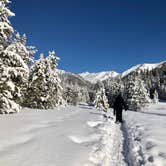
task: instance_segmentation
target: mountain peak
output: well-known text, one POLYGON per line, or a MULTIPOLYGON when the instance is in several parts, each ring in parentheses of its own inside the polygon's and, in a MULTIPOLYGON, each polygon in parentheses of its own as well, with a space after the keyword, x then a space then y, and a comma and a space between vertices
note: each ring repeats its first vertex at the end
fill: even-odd
POLYGON ((97 83, 95 82, 106 80, 106 79, 115 77, 120 74, 114 71, 104 71, 102 72, 92 73, 86 72, 79 74, 81 76, 86 80, 93 83, 97 83))
POLYGON ((138 72, 141 71, 149 70, 149 71, 159 66, 164 63, 166 62, 164 60, 163 62, 157 63, 149 63, 139 64, 130 68, 121 74, 122 77, 124 77, 131 73, 131 72, 138 71, 138 72))

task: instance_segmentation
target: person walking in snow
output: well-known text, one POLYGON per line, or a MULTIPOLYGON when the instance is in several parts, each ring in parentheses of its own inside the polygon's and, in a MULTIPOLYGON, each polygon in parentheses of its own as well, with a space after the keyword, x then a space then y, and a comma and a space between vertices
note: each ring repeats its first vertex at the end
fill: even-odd
POLYGON ((122 123, 123 122, 122 117, 122 111, 124 108, 126 112, 127 111, 127 107, 125 102, 124 101, 124 100, 121 95, 120 93, 116 98, 114 103, 113 106, 114 111, 114 115, 116 115, 116 122, 118 122, 122 123))

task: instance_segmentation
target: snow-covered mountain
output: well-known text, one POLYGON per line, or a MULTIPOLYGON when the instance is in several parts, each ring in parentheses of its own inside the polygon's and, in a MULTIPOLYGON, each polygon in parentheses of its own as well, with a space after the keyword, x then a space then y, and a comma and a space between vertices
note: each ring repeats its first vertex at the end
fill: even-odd
POLYGON ((116 76, 120 74, 114 71, 107 71, 105 72, 91 73, 88 72, 82 73, 79 75, 81 76, 86 80, 92 83, 96 83, 98 81, 103 81, 110 78, 116 77, 116 76))
POLYGON ((160 68, 165 62, 166 64, 166 61, 164 61, 160 63, 147 64, 149 63, 141 64, 139 64, 130 68, 129 69, 125 71, 121 74, 122 78, 128 75, 129 74, 133 73, 134 72, 138 72, 142 71, 149 70, 149 71, 156 68, 160 68))
POLYGON ((161 100, 166 100, 166 65, 166 61, 163 61, 163 62, 151 64, 143 64, 137 65, 127 70, 121 74, 122 81, 125 83, 128 83, 129 76, 137 77, 138 76, 143 80, 148 90, 149 89, 152 94, 154 90, 157 89, 160 101, 161 100))
POLYGON ((62 82, 62 85, 67 86, 72 86, 70 85, 74 86, 76 85, 80 87, 84 87, 89 85, 91 83, 87 81, 82 77, 78 74, 73 73, 64 71, 65 70, 57 70, 58 72, 58 74, 62 82))
POLYGON ((98 81, 103 81, 108 79, 113 78, 119 75, 120 76, 123 78, 130 74, 134 73, 135 72, 141 73, 139 72, 148 70, 151 71, 152 69, 161 68, 166 62, 166 61, 162 61, 164 62, 149 64, 150 63, 140 64, 136 65, 130 68, 122 73, 118 73, 114 71, 110 71, 102 72, 93 73, 85 72, 80 74, 78 74, 86 80, 92 83, 96 83, 98 81))
POLYGON ((58 70, 58 73, 64 77, 68 77, 65 79, 70 79, 70 81, 74 82, 75 78, 73 81, 72 79, 73 77, 78 79, 75 80, 78 80, 87 84, 88 82, 93 84, 98 82, 99 81, 104 81, 108 79, 117 77, 118 76, 122 76, 120 77, 124 78, 130 74, 137 72, 140 73, 142 70, 143 72, 147 70, 151 71, 153 69, 159 69, 163 67, 166 63, 166 61, 163 61, 163 62, 151 64, 146 63, 144 64, 139 64, 130 68, 122 73, 118 73, 114 71, 106 71, 94 73, 84 72, 85 73, 76 74, 69 72, 67 72, 63 70, 58 70))

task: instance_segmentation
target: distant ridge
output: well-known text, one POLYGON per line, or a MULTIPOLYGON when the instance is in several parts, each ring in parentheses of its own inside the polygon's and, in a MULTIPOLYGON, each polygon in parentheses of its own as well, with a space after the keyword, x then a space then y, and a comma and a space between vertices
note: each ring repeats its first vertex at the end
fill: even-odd
POLYGON ((81 76, 86 80, 92 83, 95 83, 99 81, 103 81, 110 78, 116 77, 116 76, 120 74, 114 71, 107 71, 105 72, 91 73, 87 72, 79 74, 81 76))
POLYGON ((58 73, 61 75, 65 75, 66 73, 69 77, 69 75, 73 77, 78 77, 76 78, 81 80, 81 78, 84 80, 89 82, 93 84, 97 83, 98 81, 102 81, 119 76, 123 78, 132 73, 137 72, 148 70, 150 71, 150 70, 162 67, 165 63, 166 65, 166 61, 163 61, 159 63, 148 63, 140 64, 136 65, 121 73, 117 73, 116 71, 106 71, 94 73, 85 72, 78 74, 73 73, 64 71, 65 70, 58 70, 58 73))

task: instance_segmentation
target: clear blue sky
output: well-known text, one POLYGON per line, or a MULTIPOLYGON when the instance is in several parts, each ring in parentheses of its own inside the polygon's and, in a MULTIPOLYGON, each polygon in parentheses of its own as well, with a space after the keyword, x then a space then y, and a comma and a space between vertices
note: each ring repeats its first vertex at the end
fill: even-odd
POLYGON ((114 70, 118 72, 122 72, 133 65, 140 63, 152 63, 166 60, 166 0, 13 0, 10 7, 16 16, 11 19, 13 26, 21 33, 26 33, 28 38, 28 43, 36 46, 39 51, 38 54, 42 52, 46 54, 50 50, 55 50, 57 54, 61 59, 59 63, 59 68, 76 73, 87 71, 92 72, 114 70))

